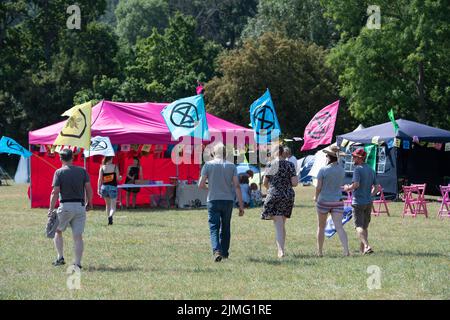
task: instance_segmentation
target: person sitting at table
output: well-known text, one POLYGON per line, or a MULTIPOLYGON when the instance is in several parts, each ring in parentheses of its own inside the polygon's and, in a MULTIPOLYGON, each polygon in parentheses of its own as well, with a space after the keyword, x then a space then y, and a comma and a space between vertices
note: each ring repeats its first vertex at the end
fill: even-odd
MULTIPOLYGON (((142 171, 142 167, 140 166, 140 162, 138 157, 134 157, 133 160, 133 164, 127 168, 127 176, 125 182, 125 184, 135 184, 136 180, 141 179, 142 179, 143 175, 142 171)), ((140 190, 140 188, 125 188, 126 192, 126 207, 128 210, 129 206, 129 200, 131 194, 132 196, 132 208, 135 209, 136 207, 136 200, 137 194, 140 190)))
POLYGON ((113 217, 116 210, 116 202, 118 191, 117 186, 117 182, 121 180, 122 178, 119 173, 118 167, 112 163, 113 157, 109 156, 105 156, 103 160, 99 171, 98 186, 98 195, 105 200, 106 207, 106 211, 108 218, 108 225, 113 225, 113 217))

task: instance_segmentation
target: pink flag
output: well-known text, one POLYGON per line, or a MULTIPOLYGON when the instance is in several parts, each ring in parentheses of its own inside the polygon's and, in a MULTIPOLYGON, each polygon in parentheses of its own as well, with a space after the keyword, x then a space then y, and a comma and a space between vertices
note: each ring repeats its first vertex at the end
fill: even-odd
POLYGON ((204 92, 204 88, 203 85, 199 84, 201 85, 199 85, 196 87, 196 91, 197 95, 202 94, 204 92))
POLYGON ((332 140, 338 110, 339 106, 339 100, 327 106, 318 112, 309 123, 305 129, 304 136, 304 144, 301 150, 302 151, 313 149, 320 145, 329 144, 332 140))

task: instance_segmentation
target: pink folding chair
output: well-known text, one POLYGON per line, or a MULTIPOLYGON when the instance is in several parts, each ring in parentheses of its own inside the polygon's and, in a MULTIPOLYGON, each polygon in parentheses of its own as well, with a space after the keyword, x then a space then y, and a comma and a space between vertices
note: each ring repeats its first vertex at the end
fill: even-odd
MULTIPOLYGON (((352 203, 352 191, 346 191, 347 195, 347 198, 342 202, 344 202, 344 206, 347 207, 351 207, 352 203)), ((343 186, 341 189, 343 190, 343 186)))
POLYGON ((418 192, 417 202, 418 208, 418 213, 424 213, 427 218, 428 218, 427 203, 426 199, 425 201, 425 196, 426 184, 413 184, 413 186, 417 186, 418 192))
POLYGON ((446 186, 440 186, 441 195, 442 195, 441 203, 440 208, 438 212, 438 218, 443 218, 445 215, 450 218, 450 208, 449 210, 450 202, 450 194, 449 196, 450 190, 450 185, 446 186))
POLYGON ((411 216, 415 217, 419 214, 424 214, 426 218, 428 218, 427 203, 425 199, 425 192, 426 184, 422 184, 418 185, 414 185, 408 186, 403 186, 404 194, 404 205, 402 217, 407 216, 411 216))
POLYGON ((390 217, 389 210, 387 204, 388 201, 386 201, 383 190, 384 189, 380 186, 379 190, 380 194, 380 199, 378 200, 374 200, 373 202, 372 211, 372 215, 377 216, 381 215, 379 214, 382 213, 386 213, 388 217, 389 215, 390 217), (382 208, 383 206, 384 208, 384 209, 382 208))

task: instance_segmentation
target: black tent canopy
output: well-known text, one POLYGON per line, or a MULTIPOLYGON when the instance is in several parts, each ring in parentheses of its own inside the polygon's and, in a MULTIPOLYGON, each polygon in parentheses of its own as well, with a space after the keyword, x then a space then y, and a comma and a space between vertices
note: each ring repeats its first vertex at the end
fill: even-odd
MULTIPOLYGON (((395 134, 393 123, 389 122, 341 135, 337 136, 337 143, 340 147, 346 140, 359 144, 368 144, 377 143, 381 145, 384 150, 386 156, 385 163, 382 171, 376 173, 379 182, 387 193, 397 194, 399 189, 403 183, 427 183, 427 194, 439 194, 439 185, 449 184, 450 180, 450 132, 442 129, 436 128, 415 122, 402 119, 397 120, 399 128, 395 134)), ((351 173, 347 172, 346 183, 350 182, 351 177, 351 173)))

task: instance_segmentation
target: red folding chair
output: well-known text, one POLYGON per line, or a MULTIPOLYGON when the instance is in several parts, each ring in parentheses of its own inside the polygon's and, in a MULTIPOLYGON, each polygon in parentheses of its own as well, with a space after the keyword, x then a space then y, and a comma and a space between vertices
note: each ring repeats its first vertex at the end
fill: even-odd
POLYGON ((443 218, 445 215, 450 218, 450 208, 449 210, 450 202, 450 194, 449 196, 450 190, 450 185, 446 186, 440 186, 441 195, 442 195, 441 203, 440 208, 438 212, 438 218, 443 218))
POLYGON ((374 200, 373 202, 372 211, 372 215, 377 216, 381 215, 379 214, 382 213, 386 213, 388 217, 389 216, 390 216, 389 210, 387 204, 388 201, 385 200, 384 191, 383 193, 383 188, 380 186, 379 190, 380 194, 380 199, 378 200, 374 200), (382 208, 383 206, 384 208, 384 209, 382 208))
POLYGON ((425 199, 425 194, 426 184, 417 184, 415 185, 407 186, 403 186, 404 194, 404 205, 402 217, 407 216, 411 216, 415 217, 419 214, 424 214, 426 218, 428 218, 427 203, 425 199))

